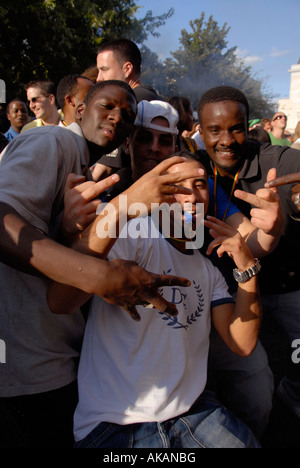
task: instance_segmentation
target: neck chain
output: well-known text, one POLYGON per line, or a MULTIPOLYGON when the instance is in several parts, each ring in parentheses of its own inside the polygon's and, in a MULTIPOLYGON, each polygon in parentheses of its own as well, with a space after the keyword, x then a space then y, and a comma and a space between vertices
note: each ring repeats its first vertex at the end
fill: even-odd
MULTIPOLYGON (((239 169, 234 178, 228 203, 222 220, 224 222, 226 218, 229 207, 235 188, 237 184, 240 171, 240 169, 239 169)), ((215 206, 214 208, 215 216, 217 219, 217 180, 218 172, 216 166, 214 166, 214 199, 215 206)))

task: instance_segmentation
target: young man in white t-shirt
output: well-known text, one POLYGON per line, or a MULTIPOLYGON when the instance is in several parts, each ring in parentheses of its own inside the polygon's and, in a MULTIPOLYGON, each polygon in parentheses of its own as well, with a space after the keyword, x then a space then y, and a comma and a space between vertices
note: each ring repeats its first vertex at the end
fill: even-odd
MULTIPOLYGON (((236 305, 228 292, 226 282, 217 268, 196 249, 188 249, 184 231, 179 238, 174 238, 172 216, 170 238, 166 240, 150 217, 132 221, 127 224, 109 253, 108 259, 125 258, 157 273, 180 274, 191 280, 190 288, 175 287, 160 291, 166 300, 176 303, 179 314, 175 317, 154 309, 151 314, 146 306, 137 306, 140 322, 134 322, 120 307, 109 304, 97 296, 93 297, 89 313, 82 350, 78 376, 79 388, 79 403, 75 412, 74 425, 77 447, 112 448, 130 448, 259 447, 253 435, 244 424, 217 402, 211 393, 203 393, 206 383, 209 342, 211 319, 227 345, 235 352, 244 356, 249 355, 256 346, 260 320, 260 304, 257 279, 258 265, 243 239, 235 229, 213 218, 205 222, 215 239, 209 247, 209 253, 215 246, 219 256, 226 252, 233 258, 239 270, 238 277, 244 283, 239 283, 236 305)), ((208 182, 206 172, 180 183, 192 191, 188 194, 177 195, 177 202, 183 207, 189 202, 191 222, 197 222, 197 206, 202 203, 206 214, 209 200, 208 182)), ((189 158, 179 166, 186 170, 203 168, 198 161, 189 158)), ((180 168, 173 165, 168 172, 176 172, 180 168)), ((184 223, 184 215, 180 215, 180 223, 184 223)))

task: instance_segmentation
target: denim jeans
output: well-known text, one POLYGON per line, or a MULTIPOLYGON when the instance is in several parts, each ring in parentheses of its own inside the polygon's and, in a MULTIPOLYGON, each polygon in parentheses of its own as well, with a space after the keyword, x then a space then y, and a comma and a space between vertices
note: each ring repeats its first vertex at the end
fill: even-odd
POLYGON ((253 432, 259 440, 267 427, 273 403, 272 402, 274 391, 274 379, 273 374, 269 366, 266 352, 259 341, 256 348, 250 356, 246 357, 238 356, 229 349, 222 340, 216 330, 212 328, 210 339, 210 346, 208 372, 209 377, 208 388, 213 389, 216 393, 218 400, 238 416, 253 432))
POLYGON ((159 423, 154 422, 133 424, 123 426, 106 422, 102 422, 84 439, 75 444, 75 448, 261 448, 250 430, 235 416, 219 403, 211 392, 204 392, 188 412, 175 418, 159 423))
POLYGON ((293 344, 295 340, 300 340, 300 291, 296 291, 288 293, 275 295, 266 295, 262 297, 263 302, 264 314, 270 313, 271 315, 282 328, 287 338, 289 347, 289 353, 286 374, 278 386, 277 392, 282 401, 300 418, 300 362, 293 362, 292 356, 295 351, 293 344))

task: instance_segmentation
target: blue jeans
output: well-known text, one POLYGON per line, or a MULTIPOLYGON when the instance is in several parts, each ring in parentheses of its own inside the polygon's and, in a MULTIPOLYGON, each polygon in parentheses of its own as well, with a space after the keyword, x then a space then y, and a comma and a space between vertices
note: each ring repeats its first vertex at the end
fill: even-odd
POLYGON ((272 401, 274 392, 274 379, 273 374, 269 366, 266 352, 259 341, 256 348, 250 356, 246 357, 238 356, 229 349, 222 340, 216 330, 212 328, 210 339, 209 366, 209 388, 215 390, 218 400, 238 416, 253 432, 259 440, 268 426, 269 418, 273 405, 272 401))
POLYGON ((292 356, 295 349, 293 346, 294 341, 300 339, 300 291, 296 291, 288 293, 275 295, 266 295, 262 297, 264 310, 264 314, 270 313, 271 315, 281 327, 287 337, 289 346, 289 352, 287 369, 286 374, 278 386, 277 392, 282 401, 300 418, 300 362, 296 363, 292 361, 292 356))
POLYGON ((123 426, 111 423, 102 422, 84 439, 75 444, 75 448, 261 448, 250 430, 235 416, 219 403, 211 392, 204 392, 188 412, 175 418, 159 423, 148 423, 132 424, 123 426))

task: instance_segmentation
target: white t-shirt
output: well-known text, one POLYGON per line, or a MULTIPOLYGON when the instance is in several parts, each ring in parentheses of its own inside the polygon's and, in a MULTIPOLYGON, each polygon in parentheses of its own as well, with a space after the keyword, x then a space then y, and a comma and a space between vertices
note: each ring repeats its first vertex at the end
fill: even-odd
POLYGON ((171 274, 185 277, 191 280, 192 284, 189 288, 171 287, 163 287, 163 296, 169 301, 176 303, 179 314, 173 318, 155 309, 150 310, 141 306, 137 308, 141 316, 141 322, 135 323, 123 309, 107 303, 98 296, 93 298, 86 328, 79 369, 79 402, 75 414, 75 440, 81 440, 101 422, 105 421, 123 425, 140 422, 163 421, 186 412, 204 390, 207 374, 207 363, 211 322, 211 307, 225 302, 233 302, 224 279, 218 269, 197 251, 189 250, 189 254, 181 253, 159 234, 159 238, 149 238, 151 218, 144 218, 140 220, 141 237, 137 239, 127 239, 119 238, 110 253, 109 259, 119 258, 133 260, 148 271, 160 274, 171 274))

